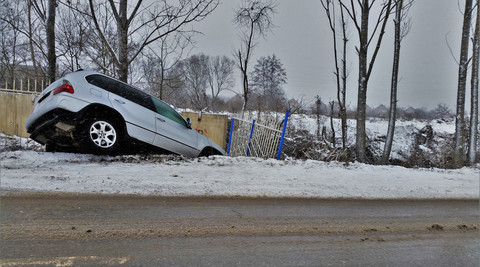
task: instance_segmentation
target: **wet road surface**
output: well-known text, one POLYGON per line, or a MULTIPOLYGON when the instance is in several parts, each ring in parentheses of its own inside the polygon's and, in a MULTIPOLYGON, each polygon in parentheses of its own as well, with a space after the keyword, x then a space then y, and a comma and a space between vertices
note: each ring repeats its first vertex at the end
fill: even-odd
POLYGON ((474 200, 354 200, 231 198, 174 198, 127 196, 17 194, 0 198, 0 265, 5 266, 173 266, 293 266, 476 266, 480 263, 479 202, 474 200))

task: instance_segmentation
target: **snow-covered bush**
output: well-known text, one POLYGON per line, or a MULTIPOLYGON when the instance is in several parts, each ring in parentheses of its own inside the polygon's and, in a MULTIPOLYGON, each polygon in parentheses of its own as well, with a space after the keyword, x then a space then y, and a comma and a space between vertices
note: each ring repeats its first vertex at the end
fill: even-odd
MULTIPOLYGON (((396 124, 394 140, 390 157, 390 164, 408 167, 428 167, 453 168, 453 163, 452 159, 454 126, 454 120, 433 120, 429 121, 413 120, 399 120, 396 124)), ((288 137, 284 144, 283 152, 286 157, 301 159, 310 159, 326 161, 355 161, 355 120, 348 120, 347 147, 345 151, 341 149, 341 128, 339 119, 334 119, 333 122, 336 139, 332 140, 332 131, 328 117, 323 116, 319 120, 305 115, 293 115, 289 122, 288 137)), ((376 164, 380 161, 384 147, 388 123, 386 119, 375 118, 367 120, 367 159, 369 164, 376 164)))
POLYGON ((8 151, 23 150, 33 150, 42 151, 44 150, 44 146, 43 146, 29 138, 25 138, 16 136, 11 136, 0 133, 0 152, 8 151))

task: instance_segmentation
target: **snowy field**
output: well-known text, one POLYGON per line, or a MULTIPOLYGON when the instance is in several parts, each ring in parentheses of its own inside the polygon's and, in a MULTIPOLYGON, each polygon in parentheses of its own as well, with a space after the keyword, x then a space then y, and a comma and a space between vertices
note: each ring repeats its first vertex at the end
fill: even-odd
POLYGON ((377 166, 354 163, 346 164, 335 162, 329 162, 290 160, 282 161, 240 157, 236 158, 219 156, 209 158, 189 159, 177 156, 130 156, 108 157, 62 153, 49 153, 23 150, 0 152, 0 187, 2 195, 20 192, 65 193, 122 194, 169 196, 210 196, 279 197, 348 198, 377 199, 408 198, 430 198, 479 199, 479 168, 464 168, 457 170, 429 169, 410 169, 392 166, 377 166))

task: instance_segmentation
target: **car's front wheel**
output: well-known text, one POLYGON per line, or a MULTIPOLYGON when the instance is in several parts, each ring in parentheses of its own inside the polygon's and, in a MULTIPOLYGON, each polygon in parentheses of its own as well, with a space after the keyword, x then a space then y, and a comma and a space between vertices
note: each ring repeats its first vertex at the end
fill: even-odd
POLYGON ((98 154, 113 154, 118 152, 123 135, 123 130, 118 123, 111 121, 107 119, 91 119, 84 125, 82 133, 82 144, 84 148, 85 152, 89 153, 98 154))

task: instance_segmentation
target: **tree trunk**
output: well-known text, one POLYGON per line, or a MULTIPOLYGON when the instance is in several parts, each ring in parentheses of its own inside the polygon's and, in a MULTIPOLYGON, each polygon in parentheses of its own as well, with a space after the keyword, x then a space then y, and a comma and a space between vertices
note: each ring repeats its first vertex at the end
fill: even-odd
MULTIPOLYGON (((33 67, 35 72, 37 76, 36 78, 39 78, 41 72, 43 75, 43 70, 42 72, 39 70, 35 55, 35 51, 33 41, 33 32, 32 13, 32 3, 29 1, 27 5, 28 23, 28 31, 29 49, 33 67)), ((41 78, 44 79, 44 77, 41 78)))
POLYGON ((242 75, 243 83, 243 87, 244 93, 243 92, 244 103, 242 112, 247 110, 247 106, 249 94, 249 88, 247 72, 247 66, 248 62, 245 62, 244 69, 242 69, 243 77, 242 75))
POLYGON ((317 140, 320 140, 321 135, 320 126, 320 121, 321 103, 321 99, 317 94, 316 99, 316 103, 315 101, 316 107, 316 118, 317 128, 316 132, 317 140))
POLYGON ((479 63, 480 45, 479 41, 480 29, 480 12, 479 0, 477 0, 477 13, 473 44, 473 58, 472 60, 473 64, 472 68, 471 87, 471 103, 470 126, 470 137, 468 159, 470 165, 474 165, 476 156, 477 146, 478 124, 478 96, 479 74, 479 63))
POLYGON ((458 80, 457 99, 456 113, 455 136, 454 161, 455 167, 460 167, 464 165, 465 153, 464 149, 465 121, 465 101, 466 83, 468 68, 468 59, 471 17, 472 13, 472 4, 473 0, 466 0, 465 3, 464 19, 463 24, 461 45, 458 80))
POLYGON ((164 92, 165 76, 165 68, 163 58, 161 61, 161 74, 159 87, 159 91, 158 95, 159 99, 164 100, 164 95, 163 97, 164 92))
POLYGON ((341 12, 341 21, 342 25, 343 43, 342 66, 342 81, 341 96, 339 100, 340 112, 341 121, 342 135, 342 148, 345 150, 347 147, 347 117, 346 100, 347 78, 347 51, 346 53, 348 39, 347 37, 346 24, 344 14, 343 6, 340 6, 341 12))
POLYGON ((117 20, 118 45, 118 65, 117 67, 119 79, 124 82, 128 82, 128 69, 129 65, 128 52, 128 34, 127 11, 127 0, 121 0, 119 3, 119 12, 117 20))
POLYGON ((368 36, 369 7, 368 3, 364 3, 361 14, 361 26, 359 34, 360 42, 360 47, 358 48, 359 66, 358 91, 357 104, 357 114, 356 137, 356 156, 358 161, 364 163, 367 161, 366 152, 366 129, 365 125, 366 121, 366 109, 367 87, 368 83, 367 70, 368 36))
POLYGON ((54 82, 56 78, 56 64, 55 41, 55 26, 56 0, 49 0, 48 5, 48 13, 46 25, 46 30, 47 52, 47 56, 48 66, 47 77, 48 83, 54 82))
MULTIPOLYGON (((253 22, 250 26, 250 32, 249 37, 246 44, 246 51, 244 56, 244 60, 241 64, 243 63, 241 69, 243 76, 244 101, 243 111, 245 111, 247 108, 248 99, 250 91, 249 87, 248 74, 248 67, 250 56, 252 52, 254 44, 253 45, 254 29, 254 25, 253 22)), ((239 52, 240 54, 240 61, 241 59, 241 52, 239 52)))
POLYGON ((333 121, 334 113, 334 101, 331 101, 330 104, 330 124, 332 132, 332 135, 331 142, 334 149, 336 146, 336 141, 335 130, 333 121))
POLYGON ((399 0, 397 3, 394 23, 395 25, 394 50, 394 55, 392 71, 391 90, 390 106, 389 115, 389 120, 388 127, 384 149, 381 161, 382 164, 388 164, 392 146, 394 135, 395 126, 396 120, 397 98, 398 75, 399 69, 399 63, 401 44, 401 24, 402 20, 403 0, 399 0))

